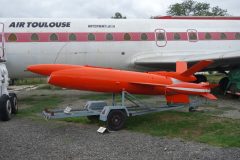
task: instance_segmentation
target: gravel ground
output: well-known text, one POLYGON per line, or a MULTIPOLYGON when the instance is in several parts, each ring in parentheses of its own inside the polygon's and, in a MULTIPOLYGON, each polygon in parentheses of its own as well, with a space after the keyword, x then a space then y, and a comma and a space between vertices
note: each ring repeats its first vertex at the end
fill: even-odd
POLYGON ((49 159, 53 160, 70 159, 76 160, 81 159, 157 159, 202 159, 206 160, 210 159, 223 160, 240 160, 240 148, 220 148, 194 142, 188 142, 177 139, 171 139, 155 137, 123 130, 102 135, 97 133, 96 134, 97 126, 93 125, 85 125, 51 121, 52 122, 40 121, 31 121, 28 119, 14 117, 11 121, 5 122, 0 122, 0 160, 26 160, 31 159, 44 160, 49 159))

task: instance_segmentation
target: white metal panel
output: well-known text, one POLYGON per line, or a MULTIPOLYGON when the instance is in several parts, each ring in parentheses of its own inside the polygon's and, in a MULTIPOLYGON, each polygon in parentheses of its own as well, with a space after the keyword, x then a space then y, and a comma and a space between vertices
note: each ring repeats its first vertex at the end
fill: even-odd
POLYGON ((5 41, 4 34, 4 23, 1 23, 0 21, 0 59, 4 59, 4 48, 5 50, 4 45, 5 41))

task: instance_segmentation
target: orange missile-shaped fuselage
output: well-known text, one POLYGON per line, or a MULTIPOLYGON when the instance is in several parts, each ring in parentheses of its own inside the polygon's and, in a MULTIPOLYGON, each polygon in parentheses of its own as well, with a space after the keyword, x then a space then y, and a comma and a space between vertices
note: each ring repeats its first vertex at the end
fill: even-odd
MULTIPOLYGON (((207 83, 201 83, 197 84, 188 82, 184 82, 177 79, 177 74, 174 74, 174 78, 167 76, 165 72, 161 76, 161 72, 157 73, 148 73, 129 71, 117 70, 113 69, 96 67, 86 66, 69 65, 59 64, 41 64, 39 65, 33 65, 28 67, 27 69, 32 72, 44 75, 49 76, 48 83, 58 86, 66 88, 81 90, 95 91, 100 92, 104 92, 119 93, 123 91, 126 91, 133 94, 158 95, 166 95, 170 100, 169 96, 180 95, 200 95, 206 97, 210 99, 216 99, 216 97, 209 93, 212 86, 207 83)), ((184 74, 179 74, 180 79, 187 79, 187 76, 190 78, 187 81, 190 79, 194 80, 193 76, 191 75, 183 76, 188 72, 184 72, 184 74)))

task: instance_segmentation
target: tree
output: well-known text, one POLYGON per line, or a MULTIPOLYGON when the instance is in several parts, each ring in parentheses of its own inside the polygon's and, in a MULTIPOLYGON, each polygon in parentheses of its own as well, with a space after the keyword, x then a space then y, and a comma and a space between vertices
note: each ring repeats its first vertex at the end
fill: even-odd
POLYGON ((114 16, 113 16, 110 18, 117 19, 126 19, 126 16, 122 16, 122 14, 118 12, 116 12, 114 16))
POLYGON ((181 3, 176 3, 172 5, 169 6, 169 10, 167 12, 168 15, 177 16, 227 16, 227 10, 221 8, 217 6, 211 8, 210 5, 211 4, 206 3, 198 2, 191 0, 186 0, 181 3))

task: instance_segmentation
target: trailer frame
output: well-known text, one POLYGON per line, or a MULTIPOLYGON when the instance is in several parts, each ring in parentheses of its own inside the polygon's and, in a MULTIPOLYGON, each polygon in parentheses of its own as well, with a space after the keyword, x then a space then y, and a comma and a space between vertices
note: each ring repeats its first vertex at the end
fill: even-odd
POLYGON ((116 106, 115 93, 112 94, 112 105, 103 105, 104 103, 107 104, 103 101, 88 101, 86 107, 83 109, 72 109, 69 105, 65 110, 61 109, 55 110, 51 110, 45 109, 42 113, 46 120, 47 119, 58 119, 62 118, 83 117, 96 116, 100 120, 104 122, 107 122, 107 128, 110 130, 118 130, 122 129, 125 123, 126 118, 129 117, 148 114, 151 113, 166 111, 170 110, 179 109, 188 106, 190 111, 190 109, 196 109, 199 104, 200 103, 182 104, 168 104, 160 106, 155 107, 149 106, 133 95, 125 91, 121 91, 121 104, 116 106), (131 103, 135 105, 136 106, 129 107, 125 105, 126 100, 130 101, 131 103), (91 107, 91 104, 95 104, 93 106, 97 104, 102 104, 98 106, 100 107, 91 107), (121 120, 121 125, 117 124, 119 124, 121 120), (110 123, 115 123, 116 121, 116 124, 112 124, 110 123))

